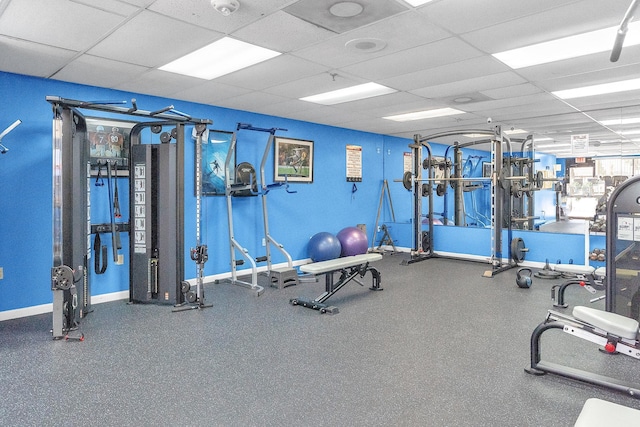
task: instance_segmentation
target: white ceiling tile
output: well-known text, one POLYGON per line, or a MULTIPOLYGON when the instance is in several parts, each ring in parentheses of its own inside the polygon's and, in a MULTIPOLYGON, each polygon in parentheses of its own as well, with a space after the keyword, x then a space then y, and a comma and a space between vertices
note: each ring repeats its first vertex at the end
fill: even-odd
POLYGON ((333 68, 337 68, 402 51, 449 37, 449 33, 430 23, 414 12, 394 16, 382 22, 377 23, 354 30, 342 35, 330 38, 323 42, 295 51, 297 56, 321 63, 333 68), (377 52, 358 51, 344 47, 350 40, 373 38, 385 41, 387 45, 384 49, 377 52))
POLYGON ((213 80, 185 89, 176 91, 173 95, 180 99, 210 105, 215 105, 222 100, 239 96, 251 93, 251 90, 244 88, 226 85, 213 80))
POLYGON ((174 94, 201 84, 203 80, 195 78, 157 70, 150 70, 112 87, 115 89, 166 97, 170 97, 174 94))
POLYGON ((160 13, 168 17, 179 20, 224 34, 230 34, 234 31, 252 23, 290 3, 290 0, 241 0, 239 9, 234 13, 229 16, 224 16, 213 8, 209 0, 155 0, 148 10, 160 13))
POLYGON ((221 34, 179 21, 151 12, 145 11, 136 16, 125 24, 116 32, 107 37, 88 51, 90 54, 148 67, 158 67, 206 45, 220 38, 221 34))
POLYGON ((262 112, 269 115, 283 117, 290 117, 297 112, 315 109, 317 106, 313 104, 295 99, 285 101, 266 105, 262 108, 262 112))
POLYGON ((226 99, 220 101, 218 105, 230 108, 254 112, 263 106, 286 101, 288 99, 273 94, 262 92, 252 92, 249 93, 226 99))
POLYGON ((362 8, 361 12, 347 18, 335 15, 330 9, 337 3, 335 0, 299 0, 286 7, 285 11, 304 20, 320 27, 328 29, 336 33, 342 33, 371 24, 397 14, 408 10, 406 5, 391 1, 367 0, 359 0, 358 5, 362 8))
POLYGON ((447 0, 429 4, 418 10, 432 21, 455 33, 463 34, 477 29, 491 27, 501 23, 532 15, 547 10, 553 9, 564 4, 575 3, 579 0, 547 0, 525 1, 503 0, 480 1, 476 0, 447 0))
POLYGON ((222 83, 247 87, 253 90, 262 90, 271 87, 286 84, 292 81, 326 72, 327 68, 317 64, 291 55, 285 54, 255 65, 221 77, 216 80, 222 83))
POLYGON ((37 43, 20 40, 4 36, 0 36, 0 70, 14 73, 44 77, 48 77, 61 68, 77 54, 77 52, 49 46, 37 43))
POLYGON ((279 11, 234 32, 233 36, 241 40, 280 52, 285 53, 315 43, 319 42, 334 34, 329 31, 302 20, 284 12, 279 11))
POLYGON ((434 68, 443 65, 481 56, 482 53, 459 39, 455 38, 449 38, 381 57, 365 61, 341 68, 348 73, 374 81, 379 81, 386 78, 409 74, 417 71, 434 68))
POLYGON ((119 15, 125 17, 130 15, 138 11, 140 7, 152 2, 154 0, 139 0, 137 5, 131 1, 127 2, 120 0, 101 0, 98 2, 94 0, 70 0, 71 2, 85 5, 90 7, 119 15))
POLYGON ((125 19, 118 15, 66 0, 51 1, 47 0, 21 0, 11 2, 0 18, 0 34, 61 48, 78 51, 84 50, 90 47, 105 34, 125 19))
POLYGON ((96 86, 109 88, 148 71, 148 68, 138 66, 97 57, 85 54, 72 61, 53 76, 54 79, 96 86))
POLYGON ((508 71, 508 67, 491 57, 487 56, 482 56, 467 60, 415 72, 382 80, 377 82, 400 90, 413 91, 417 89, 471 79, 490 74, 495 74, 508 71))
POLYGON ((437 85, 420 88, 410 91, 414 94, 428 98, 442 98, 455 96, 473 92, 477 92, 504 87, 506 85, 514 85, 526 82, 526 80, 512 71, 507 71, 494 74, 489 74, 437 85))
POLYGON ((488 89, 480 90, 481 93, 490 97, 494 99, 501 99, 524 96, 539 93, 543 91, 532 84, 528 83, 522 83, 524 84, 512 85, 514 86, 503 85, 503 87, 494 89, 488 89))

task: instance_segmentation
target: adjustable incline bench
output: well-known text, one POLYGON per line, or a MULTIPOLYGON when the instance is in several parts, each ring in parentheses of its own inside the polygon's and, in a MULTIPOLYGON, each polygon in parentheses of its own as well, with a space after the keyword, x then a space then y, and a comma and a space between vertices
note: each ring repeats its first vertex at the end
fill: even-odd
POLYGON ((533 332, 531 338, 531 366, 524 369, 526 372, 535 375, 554 374, 623 392, 635 398, 640 399, 640 385, 632 384, 625 381, 541 360, 540 347, 540 340, 543 333, 551 329, 561 329, 565 332, 599 345, 608 353, 620 353, 640 360, 640 345, 638 340, 639 322, 633 319, 614 313, 576 305, 571 316, 549 310, 547 317, 533 332))
POLYGON ((378 253, 364 254, 339 258, 330 260, 307 264, 300 266, 300 271, 314 275, 325 275, 326 288, 324 293, 312 300, 308 298, 302 297, 290 299, 291 305, 299 305, 317 310, 321 313, 335 314, 339 312, 338 308, 334 306, 329 306, 324 302, 327 300, 348 283, 353 280, 362 285, 355 276, 364 277, 369 270, 372 276, 372 286, 368 289, 376 291, 380 291, 384 289, 380 287, 381 276, 377 269, 369 265, 370 262, 378 261, 382 259, 382 255, 378 253), (340 277, 337 283, 334 283, 334 273, 340 272, 340 277))

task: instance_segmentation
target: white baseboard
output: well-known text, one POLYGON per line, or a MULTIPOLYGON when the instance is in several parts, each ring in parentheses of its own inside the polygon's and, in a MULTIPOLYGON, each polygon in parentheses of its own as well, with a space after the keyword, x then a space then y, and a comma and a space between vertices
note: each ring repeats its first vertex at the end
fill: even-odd
MULTIPOLYGON (((53 304, 51 303, 4 311, 0 311, 0 321, 20 318, 32 316, 49 313, 52 313, 53 309, 53 304)), ((125 300, 129 298, 129 290, 125 291, 120 291, 106 294, 96 295, 91 297, 91 305, 121 300, 125 300)))

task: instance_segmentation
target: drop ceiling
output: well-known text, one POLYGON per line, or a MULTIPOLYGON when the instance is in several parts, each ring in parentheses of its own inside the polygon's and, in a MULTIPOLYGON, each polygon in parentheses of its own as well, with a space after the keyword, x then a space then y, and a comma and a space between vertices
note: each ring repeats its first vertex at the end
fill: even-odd
POLYGON ((349 11, 354 4, 333 8, 340 0, 240 0, 240 8, 228 17, 216 11, 207 0, 0 0, 0 70, 7 72, 166 97, 376 133, 409 138, 454 130, 487 129, 494 125, 523 130, 540 140, 539 150, 569 158, 571 134, 588 134, 593 144, 591 155, 638 154, 640 142, 618 134, 638 129, 639 125, 601 125, 599 121, 640 116, 640 91, 562 101, 550 92, 639 77, 640 71, 640 46, 625 47, 618 62, 610 62, 608 52, 513 70, 490 54, 562 37, 619 25, 632 0, 436 0, 415 8, 401 0, 354 0, 363 10, 354 17, 335 16, 330 10, 349 11), (283 53, 276 58, 212 80, 202 80, 157 70, 160 66, 226 36, 283 53), (329 106, 303 102, 298 98, 372 81, 398 90, 392 94, 329 106), (393 122, 382 117, 446 106, 462 110, 465 114, 407 122, 393 122))

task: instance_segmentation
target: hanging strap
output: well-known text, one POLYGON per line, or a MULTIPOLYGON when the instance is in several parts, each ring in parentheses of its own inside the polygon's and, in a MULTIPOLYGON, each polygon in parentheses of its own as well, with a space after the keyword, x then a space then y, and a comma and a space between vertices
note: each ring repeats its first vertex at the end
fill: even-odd
POLYGON ((102 162, 100 161, 97 162, 98 169, 95 182, 95 186, 104 186, 104 181, 102 175, 102 162))
POLYGON ((114 178, 113 176, 114 182, 114 197, 113 201, 114 215, 115 218, 120 218, 122 217, 120 209, 118 191, 118 187, 117 160, 114 164, 114 171, 113 169, 114 178))
POLYGON ((101 274, 105 273, 108 264, 107 251, 107 246, 101 244, 101 240, 100 233, 96 231, 93 248, 94 250, 94 269, 96 274, 101 274))
POLYGON ((109 198, 109 205, 110 219, 112 242, 112 249, 114 262, 118 263, 118 251, 121 247, 120 238, 119 234, 116 229, 116 225, 115 221, 113 200, 112 195, 111 183, 112 177, 112 171, 111 162, 107 160, 107 179, 109 198))

